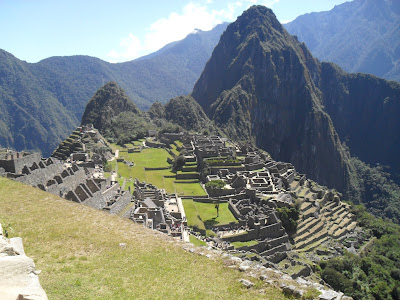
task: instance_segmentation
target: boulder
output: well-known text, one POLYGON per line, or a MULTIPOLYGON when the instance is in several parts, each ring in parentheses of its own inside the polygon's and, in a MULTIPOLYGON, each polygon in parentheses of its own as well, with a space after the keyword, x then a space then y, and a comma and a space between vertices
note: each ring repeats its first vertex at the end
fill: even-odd
POLYGON ((240 279, 239 281, 247 288, 249 288, 253 286, 254 284, 250 281, 246 279, 240 279))

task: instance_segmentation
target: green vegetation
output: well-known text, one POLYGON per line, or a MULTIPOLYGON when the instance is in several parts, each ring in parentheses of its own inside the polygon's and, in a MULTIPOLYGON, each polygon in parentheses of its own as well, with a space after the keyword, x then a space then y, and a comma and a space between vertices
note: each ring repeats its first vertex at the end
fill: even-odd
POLYGON ((210 166, 229 165, 233 165, 239 163, 241 163, 241 160, 237 158, 223 157, 219 157, 217 158, 209 158, 204 160, 206 164, 207 164, 210 166))
MULTIPOLYGON (((217 225, 226 225, 230 223, 237 223, 237 221, 229 210, 227 203, 221 203, 219 207, 219 216, 217 217, 216 207, 214 203, 206 203, 196 202, 191 199, 182 199, 186 215, 188 222, 188 226, 202 230, 205 230, 205 227, 217 225)), ((209 236, 214 234, 211 230, 207 230, 207 235, 209 236)))
POLYGON ((183 166, 184 166, 186 161, 185 160, 184 156, 180 155, 178 156, 176 156, 173 161, 172 167, 175 172, 180 171, 182 171, 183 166))
POLYGON ((208 182, 205 185, 206 188, 215 189, 220 189, 224 188, 225 184, 226 183, 222 180, 212 180, 208 182))
POLYGON ((182 199, 182 201, 187 219, 188 225, 188 226, 198 230, 202 230, 205 231, 205 227, 203 221, 201 220, 196 207, 193 200, 191 199, 182 199))
POLYGON ((345 252, 343 257, 333 259, 320 263, 321 271, 321 277, 334 288, 342 291, 356 299, 369 299, 373 297, 375 299, 399 299, 400 273, 400 226, 373 216, 366 212, 365 208, 361 206, 353 206, 352 209, 356 216, 359 223, 369 234, 371 241, 364 248, 360 256, 345 252))
POLYGON ((172 144, 171 147, 171 151, 177 156, 181 155, 179 154, 181 153, 177 150, 177 146, 174 144, 172 144))
MULTIPOLYGON (((128 167, 125 163, 121 162, 118 163, 118 175, 129 179, 132 177, 133 181, 136 178, 141 181, 145 181, 153 184, 161 189, 165 189, 167 193, 176 193, 187 196, 201 196, 206 195, 206 193, 198 180, 181 180, 177 181, 175 178, 176 174, 170 169, 171 166, 167 160, 172 158, 166 150, 161 148, 147 148, 138 153, 128 153, 125 149, 118 145, 112 143, 111 147, 115 150, 119 150, 119 157, 134 163, 134 167, 128 167), (145 167, 150 168, 169 168, 164 170, 145 170, 145 167)), ((108 162, 106 170, 115 170, 115 161, 108 162)), ((134 183, 130 183, 132 189, 134 183)), ((125 186, 127 190, 129 185, 125 186)))
POLYGON ((126 144, 132 140, 143 138, 146 134, 148 129, 153 127, 143 116, 142 112, 138 109, 134 103, 115 82, 109 82, 97 91, 93 97, 89 100, 82 118, 82 124, 93 124, 105 138, 109 138, 114 140, 120 145, 126 144))
POLYGON ((202 246, 206 246, 207 244, 205 242, 198 239, 195 236, 191 235, 189 237, 190 243, 194 244, 194 246, 198 246, 198 247, 202 246))
POLYGON ((217 212, 214 203, 210 203, 194 202, 199 215, 202 220, 206 226, 221 225, 226 225, 230 223, 238 223, 238 221, 233 215, 230 211, 228 207, 228 203, 219 203, 219 215, 217 218, 217 212))
POLYGON ((258 244, 258 242, 254 240, 250 240, 252 241, 242 242, 231 242, 231 246, 232 245, 236 248, 240 248, 246 246, 253 246, 258 244))
POLYGON ((173 183, 175 187, 177 192, 180 193, 184 194, 186 196, 204 196, 207 194, 206 193, 202 187, 199 182, 194 182, 190 180, 189 179, 187 183, 183 181, 176 181, 173 183))
POLYGON ((376 216, 385 217, 390 219, 396 223, 400 223, 400 186, 393 181, 389 173, 385 171, 385 167, 381 166, 372 167, 369 165, 356 158, 352 158, 351 163, 355 168, 356 180, 359 182, 354 182, 353 185, 354 189, 348 193, 356 196, 350 198, 357 204, 361 204, 361 203, 367 207, 368 211, 376 216), (357 195, 361 195, 361 197, 357 197, 357 195))
MULTIPOLYGON (((40 275, 40 282, 50 299, 150 299, 156 296, 163 299, 261 299, 265 297, 255 288, 249 290, 242 287, 238 280, 244 275, 225 267, 219 260, 213 260, 184 251, 179 244, 166 243, 167 238, 130 221, 77 203, 65 200, 31 187, 0 177, 0 221, 8 231, 11 237, 18 236, 22 237, 26 254, 34 259, 37 269, 42 271, 40 275), (125 243, 126 247, 121 247, 119 243, 125 243), (150 277, 145 274, 155 275, 150 277)), ((283 298, 280 291, 268 286, 262 286, 269 294, 276 298, 283 298)))
POLYGON ((151 113, 158 118, 165 118, 166 121, 178 124, 186 130, 191 131, 200 131, 206 129, 210 133, 218 133, 219 131, 206 115, 200 105, 190 96, 180 96, 170 100, 163 108, 157 105, 157 109, 150 108, 150 113, 151 113))
POLYGON ((282 224, 289 236, 294 234, 295 232, 296 234, 297 224, 298 226, 297 221, 299 218, 299 205, 293 205, 289 208, 287 207, 283 207, 279 208, 279 207, 276 209, 280 220, 282 221, 282 224))

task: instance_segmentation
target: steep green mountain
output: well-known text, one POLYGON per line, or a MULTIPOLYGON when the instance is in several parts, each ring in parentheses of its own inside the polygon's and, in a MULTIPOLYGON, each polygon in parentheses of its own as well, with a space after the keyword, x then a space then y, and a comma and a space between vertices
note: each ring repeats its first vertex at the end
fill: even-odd
POLYGON ((34 64, 23 62, 4 50, 0 50, 0 145, 4 147, 12 147, 18 150, 27 149, 40 149, 46 157, 50 155, 59 142, 63 139, 78 125, 84 111, 87 100, 102 86, 109 81, 117 82, 142 110, 149 108, 153 102, 159 101, 164 103, 176 96, 189 93, 208 59, 221 34, 228 24, 222 24, 207 32, 199 31, 190 35, 184 39, 170 44, 150 55, 130 62, 115 64, 108 63, 96 58, 86 56, 54 57, 46 59, 34 64))
MULTIPOLYGON (((304 44, 288 33, 277 20, 272 11, 262 6, 253 6, 228 27, 222 36, 203 72, 193 90, 192 96, 203 108, 209 117, 230 136, 236 139, 253 141, 257 146, 269 152, 275 159, 292 162, 299 171, 305 173, 316 181, 345 193, 347 198, 361 203, 366 192, 365 184, 368 179, 358 177, 356 166, 351 162, 350 153, 359 157, 369 163, 387 163, 394 169, 399 167, 397 155, 400 145, 397 132, 400 128, 400 124, 397 117, 400 113, 400 84, 369 75, 359 74, 348 74, 332 63, 322 63, 313 57, 304 44), (343 144, 344 140, 350 151, 343 144)), ((400 206, 397 198, 396 207, 400 206)))
POLYGON ((292 162, 296 168, 321 183, 343 191, 348 183, 349 166, 346 162, 348 158, 342 148, 340 141, 329 116, 324 110, 320 93, 313 81, 310 69, 314 71, 319 68, 319 62, 313 58, 304 45, 298 43, 296 39, 288 34, 276 18, 272 11, 262 6, 253 6, 239 17, 236 22, 230 24, 221 38, 194 89, 192 95, 203 108, 211 119, 233 138, 241 140, 252 140, 259 147, 268 151, 275 159, 292 162))
POLYGON ((4 147, 13 147, 17 149, 31 149, 42 150, 44 154, 48 154, 51 150, 61 139, 67 135, 70 130, 77 122, 77 118, 64 107, 53 94, 42 87, 40 81, 31 71, 30 65, 25 62, 19 60, 10 54, 4 51, 0 51, 0 145, 4 147))
POLYGON ((356 0, 336 6, 329 11, 307 14, 300 16, 293 21, 284 25, 289 33, 298 36, 299 40, 305 43, 314 56, 324 61, 330 61, 338 64, 347 71, 369 73, 388 79, 400 81, 400 2, 384 0, 356 0))
POLYGON ((122 144, 131 140, 143 137, 152 126, 145 118, 144 114, 140 111, 134 103, 125 93, 125 91, 114 82, 109 82, 99 89, 89 101, 85 109, 82 119, 81 125, 93 124, 96 129, 107 138, 111 138, 122 144))

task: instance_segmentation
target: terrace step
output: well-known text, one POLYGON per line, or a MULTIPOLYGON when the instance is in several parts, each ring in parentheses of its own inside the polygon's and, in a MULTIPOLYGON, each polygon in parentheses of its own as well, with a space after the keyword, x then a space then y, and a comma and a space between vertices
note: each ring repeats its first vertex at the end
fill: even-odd
POLYGON ((323 229, 325 225, 323 221, 321 219, 317 219, 318 221, 319 222, 315 222, 312 227, 308 228, 306 232, 302 234, 302 235, 295 238, 295 242, 296 244, 302 241, 306 240, 312 235, 315 233, 316 233, 323 229))
POLYGON ((315 242, 328 236, 328 231, 325 229, 323 229, 323 230, 316 234, 311 236, 306 240, 299 243, 296 243, 295 247, 297 248, 295 249, 300 249, 304 248, 309 245, 314 243, 315 242))
POLYGON ((301 249, 298 249, 298 252, 307 252, 312 251, 319 247, 322 244, 328 240, 330 238, 327 236, 323 238, 318 240, 318 241, 307 246, 301 249))
POLYGON ((282 252, 287 251, 287 247, 286 244, 282 244, 280 245, 279 245, 275 247, 265 251, 261 253, 261 256, 265 256, 264 257, 272 255, 276 253, 277 252, 282 252))
POLYGON ((352 221, 352 219, 348 217, 344 218, 339 224, 339 226, 342 228, 347 227, 347 225, 349 225, 352 221))
POLYGON ((351 231, 355 229, 357 225, 357 222, 353 221, 348 227, 347 225, 348 230, 351 231))
POLYGON ((318 208, 317 210, 317 207, 312 207, 310 208, 306 211, 303 213, 303 216, 307 218, 313 216, 316 211, 317 213, 318 208))
POLYGON ((311 217, 309 218, 308 218, 299 224, 298 227, 297 234, 295 235, 299 236, 306 232, 309 228, 314 226, 319 220, 319 219, 311 217))
POLYGON ((343 236, 348 232, 347 228, 344 228, 337 230, 333 235, 334 238, 339 238, 343 236))
POLYGON ((308 201, 304 201, 301 205, 300 208, 300 212, 304 212, 306 211, 313 206, 313 203, 308 201))

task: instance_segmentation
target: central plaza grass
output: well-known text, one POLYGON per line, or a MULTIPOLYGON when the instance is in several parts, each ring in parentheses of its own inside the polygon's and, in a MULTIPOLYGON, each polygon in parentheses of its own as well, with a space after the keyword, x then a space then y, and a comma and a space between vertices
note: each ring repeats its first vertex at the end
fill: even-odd
POLYGON ((228 203, 219 203, 219 213, 217 217, 217 211, 215 207, 215 204, 211 203, 194 202, 195 205, 200 217, 204 224, 217 225, 226 225, 232 222, 234 223, 238 223, 238 221, 231 212, 228 207, 228 203))
POLYGON ((191 199, 182 199, 182 201, 184 208, 188 224, 189 227, 196 227, 202 230, 206 230, 203 222, 200 218, 197 210, 193 200, 191 199))
POLYGON ((230 211, 228 207, 228 203, 221 203, 219 207, 219 215, 217 218, 217 212, 214 203, 203 203, 194 201, 191 199, 184 199, 182 200, 188 222, 188 226, 193 227, 197 227, 204 230, 206 225, 212 226, 215 225, 226 225, 232 222, 234 223, 238 223, 238 221, 233 215, 230 211))
MULTIPOLYGON (((206 193, 199 182, 193 182, 193 180, 182 180, 178 182, 173 178, 176 174, 170 169, 171 165, 166 160, 173 157, 163 148, 148 148, 144 149, 139 153, 128 153, 127 150, 115 144, 112 145, 114 150, 119 149, 119 157, 134 163, 134 167, 128 167, 124 162, 117 162, 118 175, 133 180, 136 178, 140 181, 145 181, 154 185, 161 189, 165 189, 167 193, 176 193, 187 196, 201 196, 206 195, 206 193), (161 170, 145 170, 145 168, 158 168, 169 167, 169 169, 161 170)), ((115 162, 110 162, 111 168, 116 171, 115 162)), ((133 187, 133 181, 128 181, 126 188, 129 186, 133 187)))
POLYGON ((244 274, 226 267, 220 259, 213 260, 184 251, 179 244, 174 243, 165 235, 145 228, 129 220, 70 201, 66 200, 32 187, 0 177, 0 221, 11 237, 18 236, 22 237, 26 254, 34 259, 37 269, 42 271, 39 276, 40 282, 50 299, 262 299, 267 295, 272 299, 283 299, 281 292, 269 286, 263 285, 264 294, 260 293, 258 280, 249 279, 256 283, 255 288, 245 289, 238 281, 244 274), (127 247, 121 247, 119 243, 125 243, 127 247))

